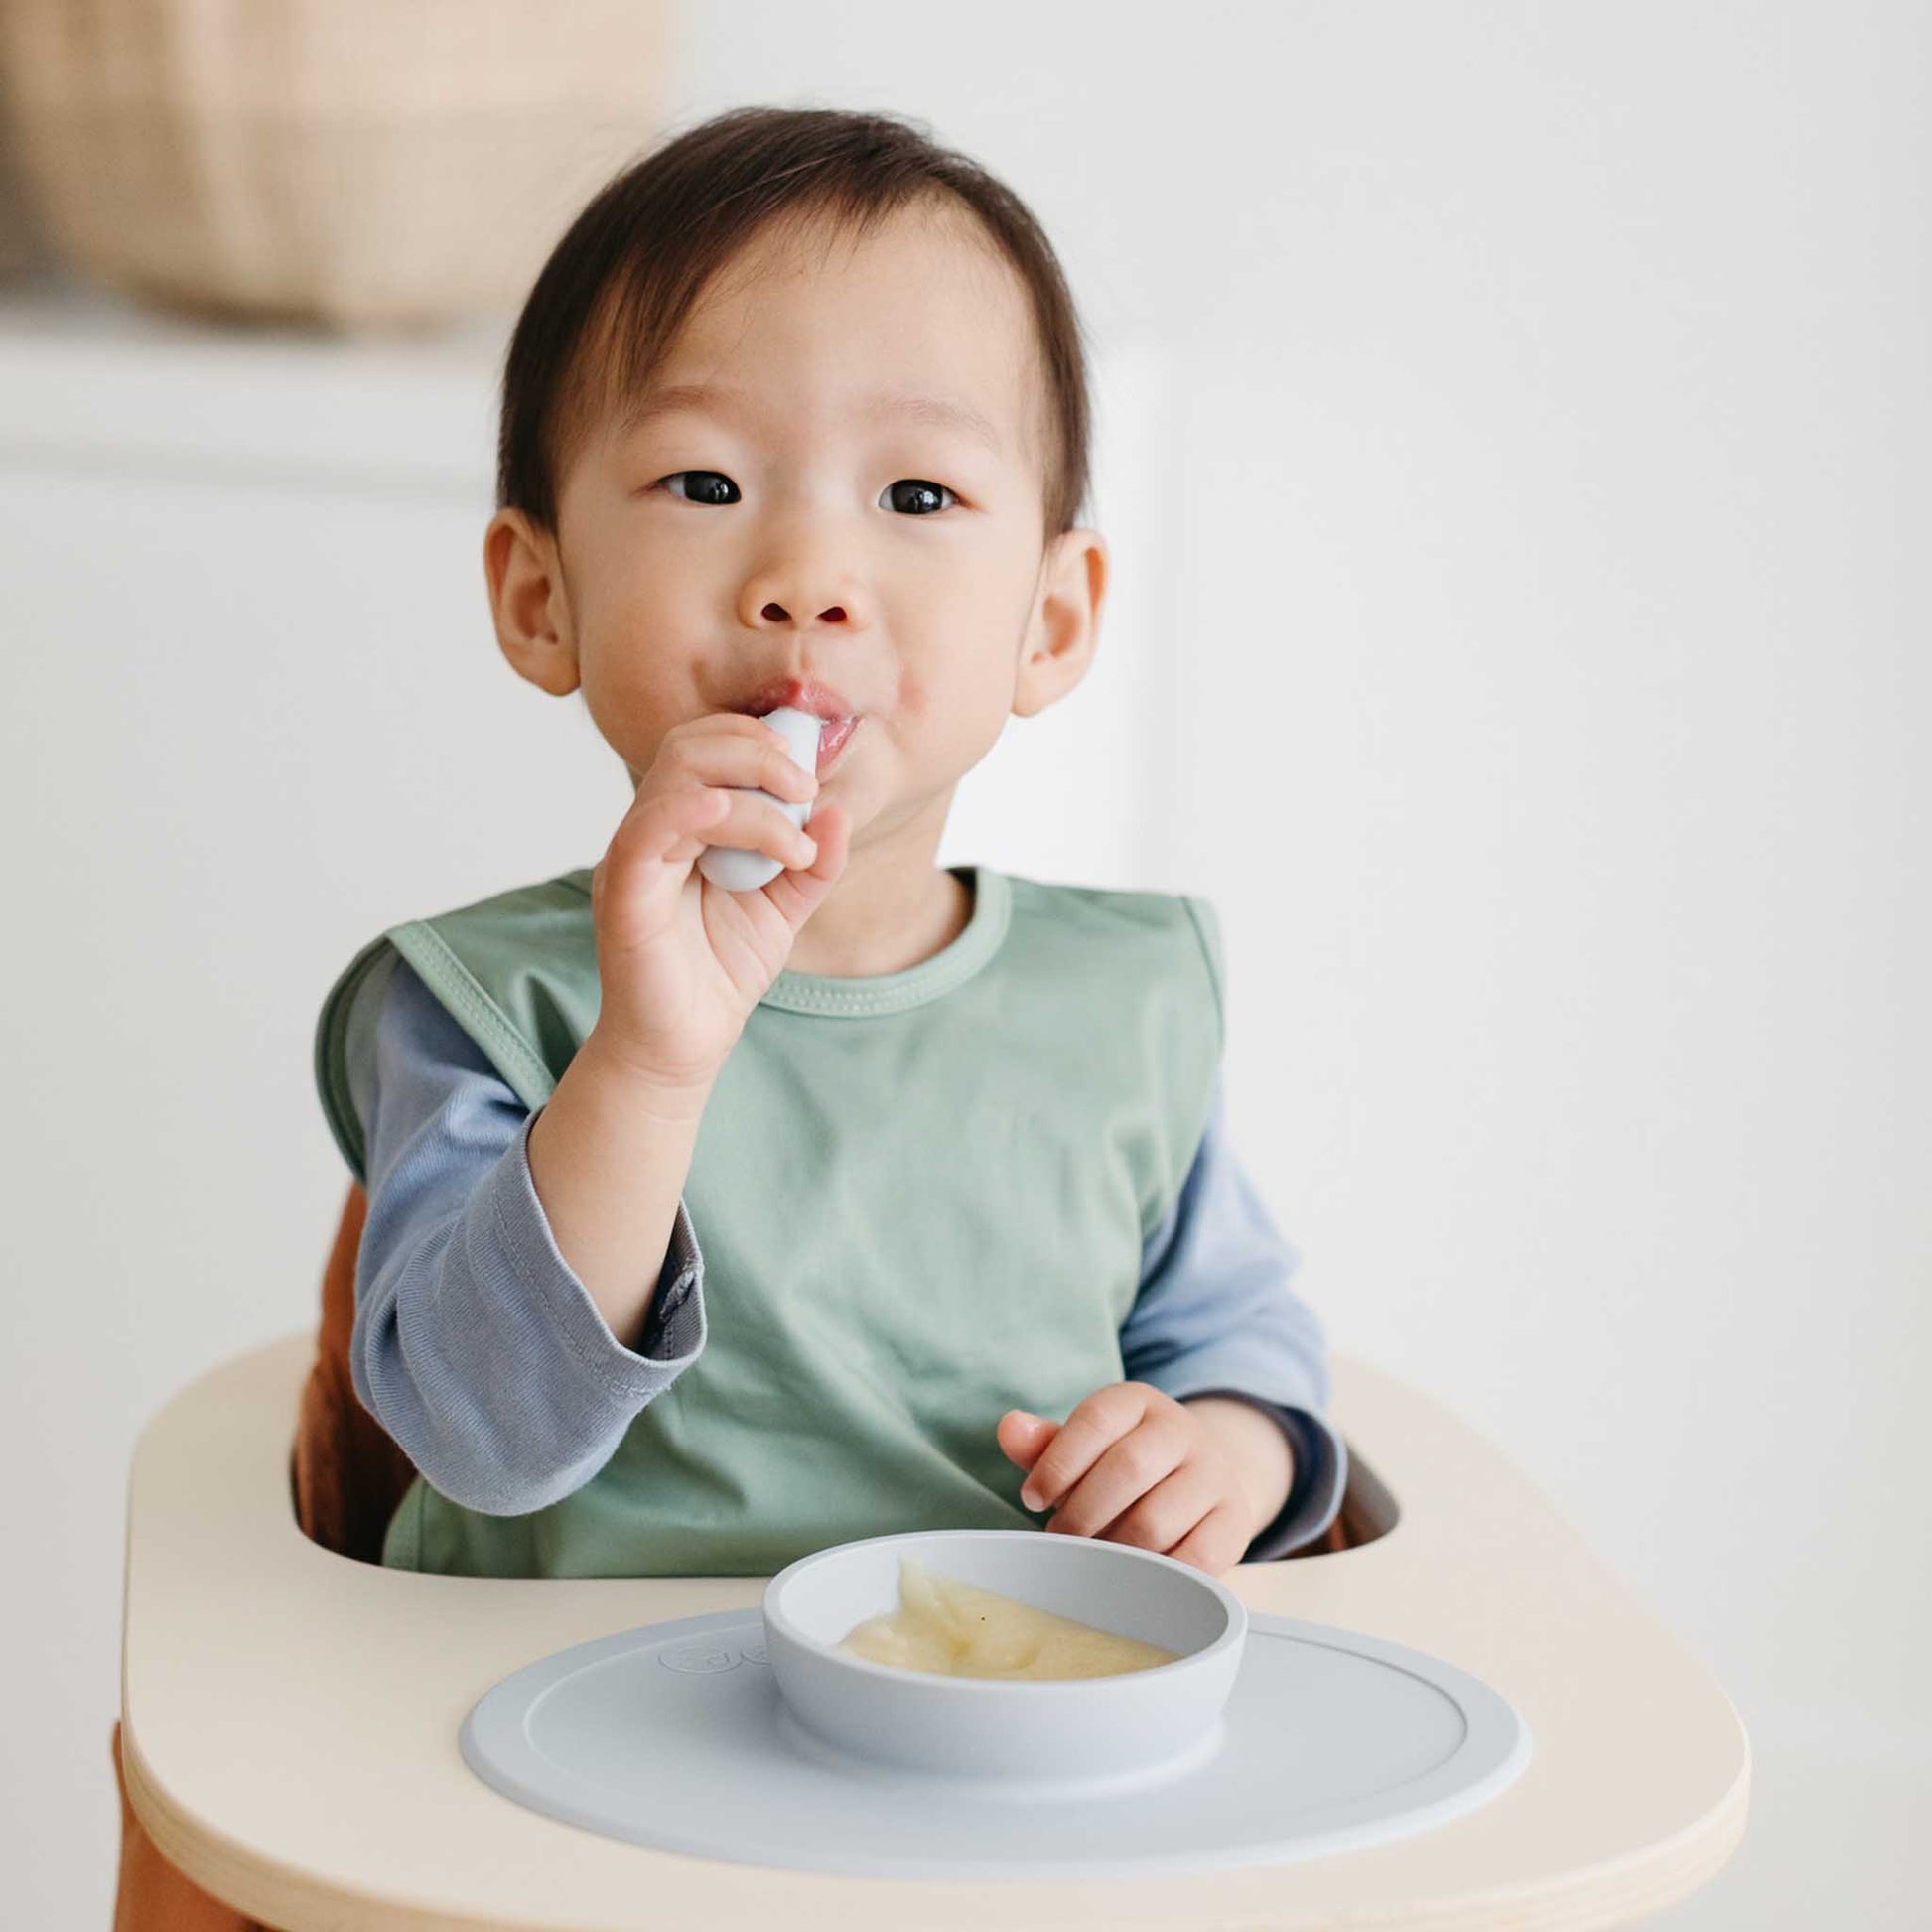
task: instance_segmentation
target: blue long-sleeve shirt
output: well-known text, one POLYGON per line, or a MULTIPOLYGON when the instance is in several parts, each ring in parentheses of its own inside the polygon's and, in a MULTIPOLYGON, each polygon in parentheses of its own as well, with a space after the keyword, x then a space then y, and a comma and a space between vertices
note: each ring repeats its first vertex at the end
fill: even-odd
MULTIPOLYGON (((526 1136, 533 1116, 407 964, 398 960, 381 1000, 370 1088, 354 1095, 367 1140, 368 1216, 358 1254, 351 1369, 356 1394, 436 1490, 471 1509, 507 1516, 537 1510, 582 1486, 609 1460, 635 1415, 700 1356, 706 1341, 702 1250, 681 1199, 655 1294, 634 1350, 619 1341, 557 1246, 530 1176, 526 1136)), ((1296 1478, 1280 1513, 1250 1542, 1245 1561, 1272 1560, 1319 1536, 1338 1510, 1346 1473, 1346 1446, 1323 1416, 1329 1390, 1321 1325, 1288 1284, 1300 1258, 1279 1233, 1228 1148, 1218 1079, 1210 1121, 1174 1206, 1145 1241, 1139 1295, 1119 1333, 1125 1374, 1177 1398, 1214 1393, 1241 1397, 1278 1421, 1294 1448, 1296 1478)))

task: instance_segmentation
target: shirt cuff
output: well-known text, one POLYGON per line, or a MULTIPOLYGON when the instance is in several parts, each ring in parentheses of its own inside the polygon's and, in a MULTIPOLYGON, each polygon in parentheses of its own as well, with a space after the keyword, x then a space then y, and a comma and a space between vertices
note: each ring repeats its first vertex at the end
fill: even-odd
POLYGON ((1249 1563, 1276 1561, 1321 1535, 1338 1515, 1347 1480, 1347 1448, 1342 1436, 1319 1413, 1298 1406, 1282 1404, 1241 1389, 1214 1388, 1187 1391, 1189 1396, 1217 1395, 1242 1400, 1274 1419, 1288 1436, 1294 1452, 1295 1474, 1291 1489, 1276 1517, 1253 1537, 1240 1562, 1249 1563))
POLYGON ((607 1390, 646 1398, 659 1393, 703 1352, 707 1330, 702 1285, 703 1259, 685 1201, 679 1198, 664 1260, 636 1351, 618 1341, 591 1295, 562 1254, 535 1189, 528 1159, 528 1138, 537 1116, 534 1112, 515 1138, 512 1159, 501 1166, 495 1203, 498 1231, 517 1266, 519 1285, 537 1300, 576 1360, 607 1390))

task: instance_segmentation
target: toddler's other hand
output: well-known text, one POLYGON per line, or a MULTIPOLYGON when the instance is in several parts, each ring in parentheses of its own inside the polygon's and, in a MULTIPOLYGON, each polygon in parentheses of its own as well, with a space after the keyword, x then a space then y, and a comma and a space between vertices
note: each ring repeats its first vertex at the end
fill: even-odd
POLYGON ((1144 1382, 1109 1384, 1086 1397, 1059 1426, 1020 1409, 1005 1412, 995 1432, 1002 1450, 1016 1465, 1031 1471, 1021 1499, 1031 1509, 1057 1508, 1046 1531, 1099 1536, 1173 1557, 1217 1575, 1239 1563, 1257 1528, 1237 1471, 1221 1444, 1189 1408, 1144 1382))
POLYGON ((828 805, 801 831, 756 786, 792 802, 814 799, 819 781, 794 762, 775 729, 745 714, 714 712, 667 731, 591 882, 602 1007, 592 1035, 601 1052, 659 1086, 707 1087, 736 1042, 748 1016, 784 965, 797 931, 844 871, 850 822, 842 805, 828 805), (757 848, 788 867, 757 891, 734 894, 703 878, 695 864, 710 843, 757 848))

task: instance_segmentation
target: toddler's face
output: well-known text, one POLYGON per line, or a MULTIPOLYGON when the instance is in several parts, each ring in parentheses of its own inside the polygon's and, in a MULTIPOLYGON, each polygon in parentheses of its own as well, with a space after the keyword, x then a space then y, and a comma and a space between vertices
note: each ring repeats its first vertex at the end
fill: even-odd
POLYGON ((827 687, 860 722, 821 772, 821 798, 838 797, 853 818, 853 853, 909 826, 937 830, 958 779, 992 748, 1008 715, 1037 711, 1075 684, 1089 661, 1107 565, 1102 539, 1083 529, 1042 546, 1043 417, 1030 305, 1017 275, 956 216, 908 209, 867 238, 759 239, 705 291, 633 418, 595 424, 560 480, 555 542, 512 510, 498 514, 485 541, 499 635, 516 668, 553 691, 580 687, 599 731, 639 778, 672 725, 717 710, 767 710, 790 700, 760 690, 789 676, 827 687), (907 396, 948 402, 979 421, 887 406, 907 396))

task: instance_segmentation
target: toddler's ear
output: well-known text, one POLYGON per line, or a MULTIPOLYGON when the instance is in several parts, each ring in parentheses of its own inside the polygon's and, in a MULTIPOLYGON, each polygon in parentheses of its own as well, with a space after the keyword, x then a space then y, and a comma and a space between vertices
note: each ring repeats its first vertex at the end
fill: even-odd
POLYGON ((486 581, 495 632, 502 652, 519 675, 553 695, 564 696, 578 688, 579 668, 555 535, 534 524, 520 509, 498 510, 485 530, 483 549, 486 581))
POLYGON ((1023 717, 1035 715, 1064 696, 1087 673, 1094 652, 1109 571, 1109 555, 1104 537, 1095 529, 1075 528, 1053 539, 1042 558, 1035 608, 1028 627, 1017 672, 1012 714, 1023 717))

